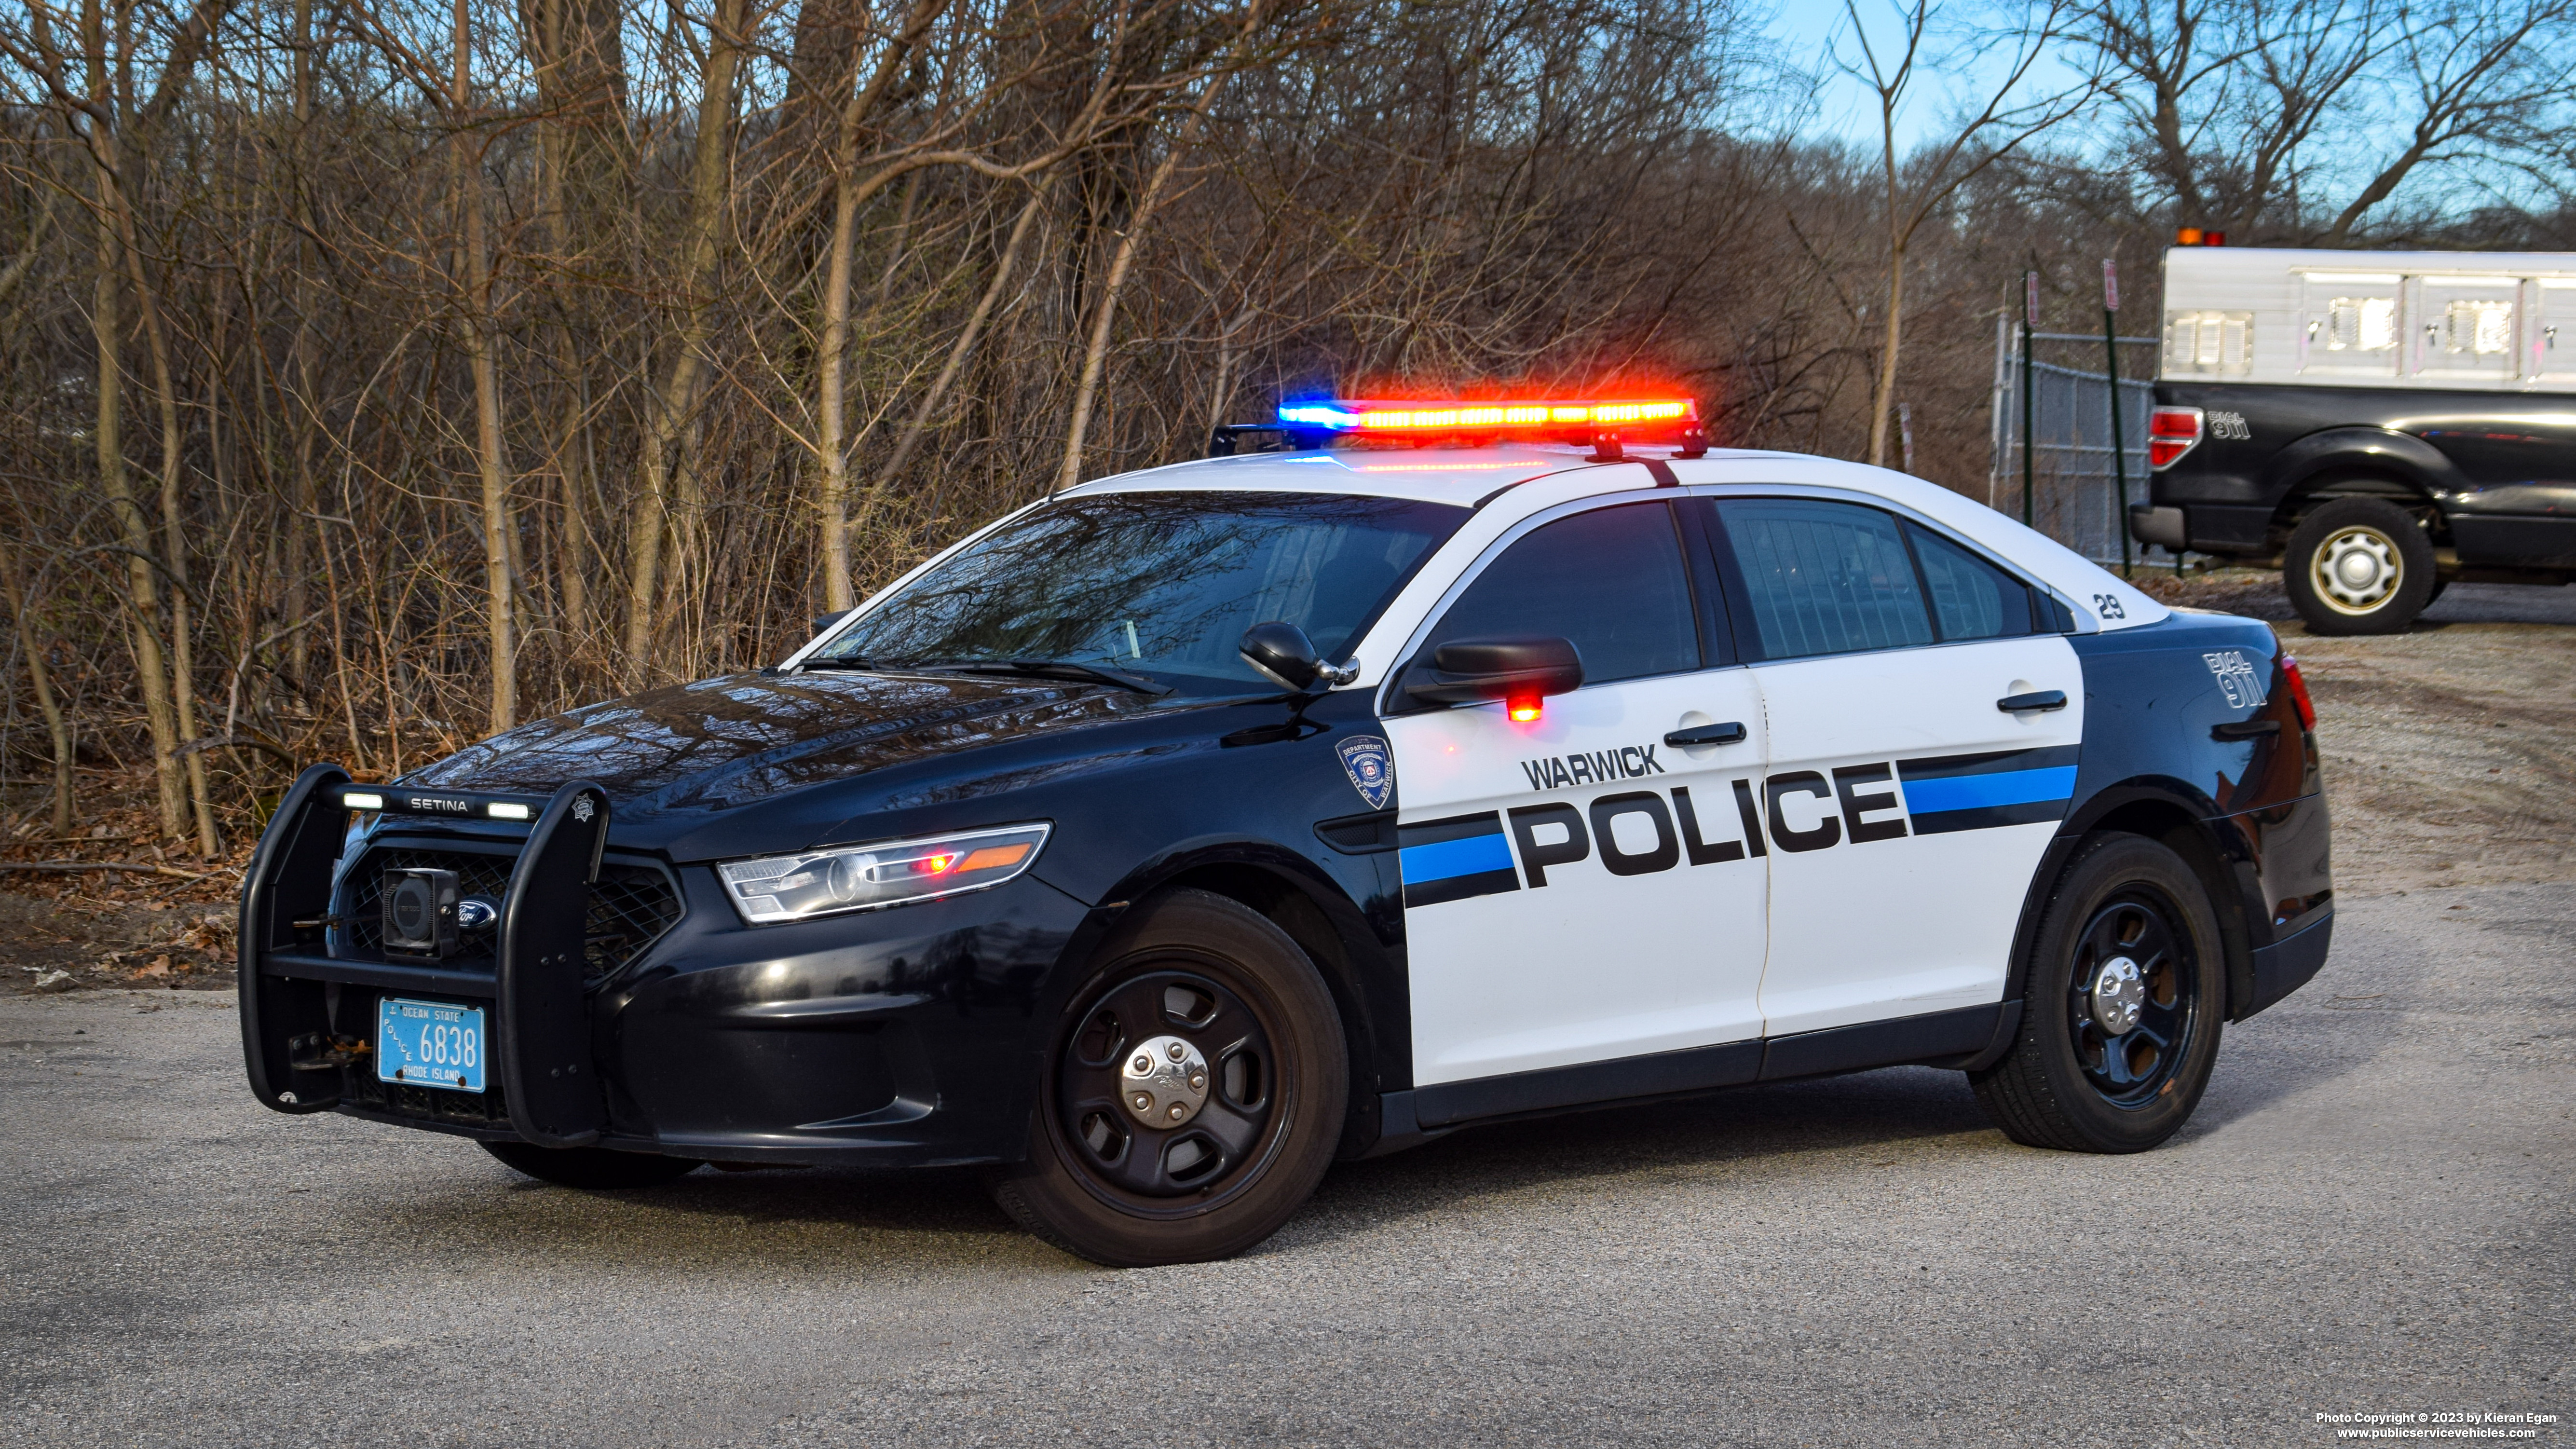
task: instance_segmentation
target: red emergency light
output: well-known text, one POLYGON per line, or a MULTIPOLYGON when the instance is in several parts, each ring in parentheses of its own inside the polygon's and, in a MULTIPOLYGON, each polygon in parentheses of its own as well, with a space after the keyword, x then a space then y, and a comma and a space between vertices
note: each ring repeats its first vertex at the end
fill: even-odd
POLYGON ((1596 400, 1428 400, 1328 399, 1282 404, 1278 421, 1288 428, 1358 434, 1453 434, 1588 435, 1603 429, 1648 429, 1696 424, 1698 417, 1695 400, 1684 398, 1632 398, 1596 400))

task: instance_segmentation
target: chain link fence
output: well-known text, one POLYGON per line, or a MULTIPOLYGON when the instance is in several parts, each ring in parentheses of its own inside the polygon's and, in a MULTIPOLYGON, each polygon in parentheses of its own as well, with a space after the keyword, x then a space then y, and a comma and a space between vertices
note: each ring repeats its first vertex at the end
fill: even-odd
MULTIPOLYGON (((2118 386, 2120 451, 2125 461, 2126 499, 2120 498, 2120 476, 2113 466, 2111 383, 2105 372, 2100 335, 2034 333, 2045 355, 2088 361, 2089 367, 2035 359, 2030 366, 2031 463, 2031 525, 2096 562, 2116 565, 2122 560, 2126 504, 2145 500, 2147 475, 2146 427, 2153 400, 2152 376, 2128 377, 2132 369, 2152 374, 2157 338, 2118 337, 2122 366, 2118 386)), ((2023 365, 2018 328, 2007 318, 1997 319, 1988 505, 2016 519, 2023 514, 2023 365)), ((2142 546, 2128 545, 2133 558, 2142 546)))

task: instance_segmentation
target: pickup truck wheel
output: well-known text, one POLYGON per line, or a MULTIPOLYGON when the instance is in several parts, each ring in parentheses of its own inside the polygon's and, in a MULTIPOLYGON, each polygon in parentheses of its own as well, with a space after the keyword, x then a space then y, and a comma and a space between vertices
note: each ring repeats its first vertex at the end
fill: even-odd
POLYGON ((2379 498, 2344 498, 2329 501, 2310 512, 2292 533, 2283 561, 2284 582, 2292 603, 2313 633, 2323 635, 2398 633, 2414 620, 2438 590, 2433 549, 2414 516, 2396 504, 2379 498))
POLYGON ((1307 1200, 1329 1166, 1343 1127, 1348 1071, 1343 1032, 1331 995, 1301 948, 1270 920, 1228 898, 1184 888, 1141 907, 1097 953, 1097 971, 1072 997, 1049 1046, 1033 1112, 1027 1159, 988 1178, 997 1203, 1030 1232, 1072 1253, 1111 1267, 1151 1266, 1231 1257, 1270 1236, 1307 1200))
POLYGON ((574 1148, 549 1148, 517 1141, 483 1141, 486 1152, 518 1172, 552 1184, 586 1190, 632 1189, 659 1185, 685 1175, 704 1164, 698 1160, 590 1147, 574 1148))
POLYGON ((2226 1002, 2222 948, 2214 913, 2198 877, 2172 849, 2142 836, 2116 833, 2099 836, 2079 851, 2042 907, 2016 1040, 1994 1067, 1969 1074, 1980 1105, 2007 1137, 2028 1146, 2104 1153, 2142 1152, 2168 1139, 2193 1112, 2214 1067, 2226 1002))

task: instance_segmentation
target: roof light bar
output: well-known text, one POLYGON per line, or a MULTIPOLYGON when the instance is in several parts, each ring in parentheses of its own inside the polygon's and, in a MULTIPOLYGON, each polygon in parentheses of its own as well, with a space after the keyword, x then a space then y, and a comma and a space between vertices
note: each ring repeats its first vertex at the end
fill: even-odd
POLYGON ((1697 422, 1694 399, 1599 400, 1423 401, 1334 399, 1286 404, 1279 409, 1279 422, 1290 427, 1341 432, 1468 432, 1521 430, 1555 432, 1599 426, 1697 422))

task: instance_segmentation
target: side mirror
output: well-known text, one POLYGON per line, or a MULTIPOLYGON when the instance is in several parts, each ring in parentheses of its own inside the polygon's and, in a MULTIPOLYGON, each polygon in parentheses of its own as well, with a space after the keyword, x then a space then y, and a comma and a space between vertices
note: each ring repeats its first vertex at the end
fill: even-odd
POLYGON ((1471 703, 1494 699, 1509 700, 1517 716, 1525 701, 1535 718, 1536 702, 1543 697, 1571 692, 1582 685, 1585 674, 1575 644, 1559 636, 1456 640, 1437 647, 1428 668, 1417 664, 1409 676, 1404 692, 1415 701, 1437 704, 1471 703))
POLYGON ((855 610, 847 610, 816 617, 812 621, 812 637, 818 637, 828 632, 856 612, 855 610))
POLYGON ((1244 659, 1262 675, 1287 690, 1298 693, 1309 689, 1319 680, 1328 685, 1347 684, 1359 674, 1357 660, 1338 668, 1324 661, 1304 629, 1284 620, 1258 623, 1245 632, 1238 649, 1244 659))

